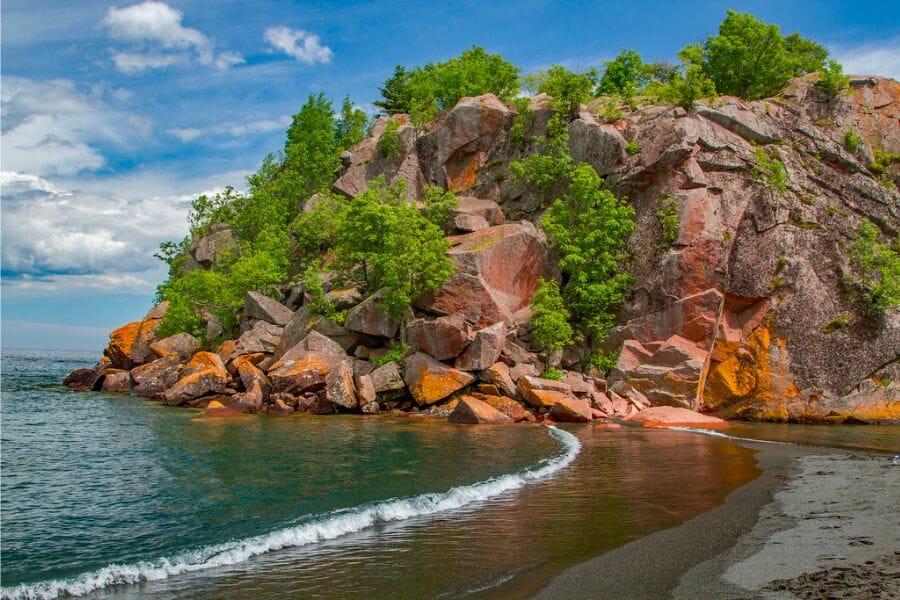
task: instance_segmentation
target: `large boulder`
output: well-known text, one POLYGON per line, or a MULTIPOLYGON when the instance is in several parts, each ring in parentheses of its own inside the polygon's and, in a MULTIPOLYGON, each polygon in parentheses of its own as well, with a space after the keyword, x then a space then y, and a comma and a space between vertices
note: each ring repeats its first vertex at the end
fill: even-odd
POLYGON ((550 408, 557 403, 569 399, 573 398, 570 386, 563 382, 530 376, 521 376, 517 382, 517 388, 519 393, 526 402, 531 406, 535 408, 550 408))
POLYGON ((674 335, 663 342, 652 345, 656 349, 651 351, 633 339, 628 341, 620 354, 616 369, 620 372, 631 387, 640 392, 655 405, 679 406, 689 408, 698 406, 698 396, 708 353, 693 341, 674 335))
POLYGON ((466 373, 442 364, 426 354, 419 352, 405 359, 405 381, 413 397, 418 404, 430 405, 450 396, 474 381, 474 377, 466 373))
POLYGON ((510 375, 510 369, 505 363, 497 362, 479 373, 479 378, 489 384, 493 385, 503 394, 511 397, 516 396, 517 392, 516 385, 510 375))
POLYGON ((284 392, 299 396, 306 392, 314 392, 325 389, 326 379, 333 365, 344 361, 333 355, 314 352, 307 352, 298 355, 289 360, 279 361, 268 374, 275 392, 284 392))
POLYGON ((502 322, 498 322, 475 333, 471 343, 462 355, 455 360, 455 368, 471 371, 487 369, 497 361, 504 348, 506 337, 506 325, 502 322))
POLYGON ((174 385, 178 380, 181 370, 181 363, 177 354, 169 354, 149 363, 142 365, 131 370, 131 378, 133 383, 131 391, 133 395, 150 398, 160 394, 174 385))
POLYGON ((373 370, 370 375, 376 393, 380 393, 401 390, 405 389, 406 385, 402 376, 399 364, 392 361, 378 367, 373 370))
POLYGON ((526 418, 525 410, 521 404, 511 398, 504 396, 481 394, 473 394, 472 396, 476 397, 509 417, 516 422, 520 422, 526 418))
POLYGON ((109 344, 103 353, 110 359, 112 368, 129 369, 152 360, 156 357, 149 346, 156 340, 155 331, 161 322, 157 319, 145 319, 129 323, 112 331, 109 336, 109 344))
POLYGON ((189 250, 194 260, 203 268, 210 268, 216 261, 219 257, 228 252, 232 252, 236 250, 236 245, 233 234, 228 226, 223 223, 215 223, 210 226, 208 233, 202 237, 192 242, 189 250))
POLYGON ((351 409, 355 408, 359 405, 353 374, 353 370, 349 360, 345 360, 333 365, 330 369, 326 377, 325 384, 325 397, 329 402, 347 409, 351 409))
POLYGON ((458 356, 470 344, 470 327, 466 324, 464 314, 455 314, 431 320, 423 319, 416 319, 407 326, 407 339, 422 351, 438 360, 446 360, 458 356))
POLYGON ((200 349, 200 342, 197 338, 190 334, 185 332, 181 332, 160 340, 158 340, 150 344, 150 349, 158 359, 159 358, 172 354, 176 355, 182 361, 187 360, 196 352, 200 349))
POLYGON ((229 380, 228 374, 224 364, 219 355, 209 352, 197 352, 185 366, 176 383, 171 387, 161 394, 165 403, 172 406, 177 406, 211 393, 222 394, 227 387, 229 380))
POLYGON ((293 311, 277 301, 257 292, 251 291, 247 293, 244 304, 244 315, 250 318, 265 321, 280 326, 285 326, 290 320, 293 315, 293 311))
POLYGON ((453 247, 447 253, 457 266, 457 272, 433 294, 427 295, 418 301, 422 308, 442 314, 462 313, 476 327, 485 327, 500 321, 512 323, 517 312, 528 306, 541 278, 551 276, 552 270, 548 262, 546 240, 531 222, 519 222, 492 227, 488 229, 450 238, 453 247))
POLYGON ((380 306, 379 301, 382 296, 383 292, 379 291, 348 311, 344 326, 350 330, 378 337, 392 338, 396 335, 398 327, 397 321, 390 318, 385 310, 380 306))
POLYGON ((447 420, 454 423, 477 424, 487 424, 510 423, 515 422, 511 417, 496 409, 486 402, 472 396, 462 396, 447 420))
POLYGON ((236 349, 236 354, 267 353, 273 353, 278 346, 281 340, 284 327, 276 325, 261 320, 255 322, 250 329, 242 334, 237 340, 236 349))
POLYGON ((453 211, 454 217, 458 217, 462 216, 482 219, 490 226, 496 226, 505 223, 505 217, 503 212, 499 205, 493 200, 478 198, 470 196, 460 196, 458 199, 458 206, 453 211))
POLYGON ((352 331, 324 316, 313 313, 306 304, 294 313, 282 332, 282 336, 275 350, 275 355, 279 357, 314 331, 328 338, 346 350, 352 349, 358 342, 360 335, 356 332, 352 331))
POLYGON ((125 370, 109 369, 104 373, 101 390, 105 392, 122 393, 129 393, 131 384, 130 373, 125 370))
POLYGON ((63 385, 75 391, 89 391, 93 389, 94 385, 98 378, 97 370, 91 368, 78 368, 71 372, 63 381, 63 385))
POLYGON ((640 422, 647 427, 672 427, 670 426, 709 428, 724 428, 728 426, 728 422, 716 417, 702 414, 698 412, 681 407, 665 406, 654 406, 642 410, 636 414, 629 417, 625 420, 640 422))
POLYGON ((550 416, 557 421, 566 422, 588 422, 592 420, 591 406, 588 400, 582 398, 568 397, 565 397, 557 399, 550 409, 550 416))

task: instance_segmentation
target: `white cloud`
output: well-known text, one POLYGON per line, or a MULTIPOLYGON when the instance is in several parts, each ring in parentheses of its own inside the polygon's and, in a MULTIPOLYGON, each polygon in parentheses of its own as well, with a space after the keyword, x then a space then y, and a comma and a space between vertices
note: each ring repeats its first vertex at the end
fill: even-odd
POLYGON ((857 75, 881 75, 900 80, 900 37, 895 39, 880 42, 870 43, 852 47, 848 46, 836 46, 830 49, 836 60, 842 64, 845 73, 857 75))
POLYGON ((176 128, 168 130, 168 133, 172 134, 183 142, 190 142, 203 134, 203 130, 195 128, 176 128))
POLYGON ((190 142, 202 136, 226 136, 238 138, 255 134, 279 130, 283 130, 291 124, 292 119, 288 116, 283 116, 277 119, 265 119, 241 123, 230 122, 204 128, 174 128, 166 131, 184 142, 190 142))
POLYGON ((105 166, 106 161, 97 146, 110 145, 129 149, 136 139, 149 137, 152 127, 150 120, 111 108, 104 100, 101 93, 86 94, 76 89, 72 81, 60 80, 41 82, 19 77, 3 76, 0 94, 2 105, 2 138, 0 142, 4 170, 44 175, 68 175, 87 170, 96 170, 105 166))
POLYGON ((193 49, 200 64, 222 70, 244 62, 243 56, 235 52, 215 53, 211 40, 197 29, 186 27, 182 24, 183 13, 163 2, 148 0, 147 1, 122 8, 111 7, 101 23, 115 40, 131 43, 134 47, 131 52, 114 52, 113 60, 118 70, 126 74, 135 74, 147 69, 163 68, 186 61, 188 57, 187 51, 193 49), (168 52, 159 52, 161 48, 168 52))
POLYGON ((264 39, 275 49, 283 52, 301 62, 311 65, 318 63, 329 63, 333 57, 333 53, 330 47, 321 45, 319 36, 303 30, 289 28, 284 26, 268 27, 264 34, 264 39))

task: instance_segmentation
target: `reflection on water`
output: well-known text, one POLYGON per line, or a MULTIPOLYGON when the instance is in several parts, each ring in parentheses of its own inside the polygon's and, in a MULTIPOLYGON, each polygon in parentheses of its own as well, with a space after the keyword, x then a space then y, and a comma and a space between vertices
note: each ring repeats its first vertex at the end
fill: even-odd
POLYGON ((776 423, 762 423, 732 422, 728 433, 735 436, 763 440, 783 442, 795 444, 880 452, 900 452, 900 425, 803 425, 776 423))

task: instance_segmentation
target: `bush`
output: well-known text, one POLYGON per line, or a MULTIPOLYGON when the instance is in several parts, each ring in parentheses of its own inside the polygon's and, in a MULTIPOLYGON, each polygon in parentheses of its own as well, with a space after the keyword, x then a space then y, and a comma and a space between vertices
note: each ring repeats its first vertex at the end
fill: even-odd
POLYGON ((701 64, 702 60, 702 50, 700 46, 695 45, 684 48, 679 54, 682 64, 669 70, 661 70, 659 77, 651 81, 644 90, 644 94, 659 101, 671 103, 689 110, 697 100, 717 97, 716 88, 713 82, 706 74, 701 64))
POLYGON ((392 119, 388 121, 382 134, 379 138, 376 145, 378 150, 381 155, 387 158, 399 158, 402 154, 402 143, 398 134, 399 123, 392 119))
POLYGON ((546 366, 544 370, 540 376, 541 378, 556 381, 562 381, 564 377, 564 373, 560 370, 549 366, 546 366))
POLYGON ((592 98, 598 75, 594 68, 582 73, 573 72, 559 65, 554 65, 546 69, 539 70, 537 74, 526 77, 526 86, 536 90, 540 93, 547 93, 551 98, 551 105, 555 111, 562 114, 566 122, 577 116, 580 103, 585 103, 592 98))
POLYGON ((611 370, 615 368, 618 360, 619 352, 615 351, 605 352, 601 350, 597 350, 588 357, 587 361, 588 365, 592 366, 598 369, 605 377, 611 370))
POLYGON ((666 247, 670 247, 678 239, 680 224, 680 212, 678 203, 672 196, 661 196, 658 202, 657 215, 659 221, 661 233, 661 240, 666 247))
POLYGON ((868 312, 877 315, 884 314, 887 310, 900 308, 900 236, 893 242, 893 247, 877 241, 878 229, 865 219, 858 228, 856 240, 850 250, 851 263, 855 273, 849 281, 857 287, 868 312))
POLYGON ((625 148, 626 152, 630 155, 634 155, 640 152, 640 146, 636 140, 632 140, 626 144, 625 148))
POLYGON ((843 70, 841 65, 835 60, 828 60, 821 69, 819 79, 815 82, 815 86, 825 94, 829 101, 833 100, 845 92, 849 89, 849 77, 843 75, 843 70))
POLYGON ((379 357, 371 359, 371 364, 376 368, 384 365, 390 362, 400 362, 410 347, 404 343, 399 343, 392 346, 387 353, 379 357))
POLYGON ((530 108, 530 98, 524 97, 513 99, 513 104, 517 110, 510 131, 510 142, 521 151, 525 150, 527 140, 525 135, 526 127, 532 120, 535 112, 530 108))
POLYGON ((560 350, 570 345, 573 340, 573 330, 569 323, 570 314, 566 308, 560 293, 559 284, 554 280, 547 280, 541 279, 538 287, 531 300, 531 308, 534 315, 531 321, 531 333, 539 348, 545 352, 549 353, 560 350))
POLYGON ((653 71, 643 61, 640 55, 635 50, 622 50, 612 61, 604 61, 604 72, 597 88, 597 95, 612 96, 617 96, 628 102, 647 84, 653 71))
POLYGON ((776 153, 770 153, 760 147, 755 150, 755 160, 752 166, 751 171, 755 179, 768 187, 777 191, 783 194, 787 192, 787 185, 789 181, 787 170, 776 153))
POLYGON ((853 318, 851 314, 845 312, 837 314, 821 331, 826 334, 830 334, 847 327, 852 323, 853 318))
POLYGON ((854 154, 857 152, 861 139, 857 131, 852 128, 848 128, 844 133, 844 148, 849 152, 854 154))

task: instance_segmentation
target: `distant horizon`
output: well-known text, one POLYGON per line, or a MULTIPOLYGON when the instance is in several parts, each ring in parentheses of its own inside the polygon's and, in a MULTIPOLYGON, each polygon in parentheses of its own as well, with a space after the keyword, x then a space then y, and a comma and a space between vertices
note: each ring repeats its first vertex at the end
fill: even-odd
POLYGON ((2 345, 8 347, 53 344, 79 348, 104 343, 109 330, 140 318, 151 306, 156 286, 166 278, 166 266, 152 256, 162 241, 181 239, 187 232, 186 217, 192 198, 232 185, 242 190, 245 176, 258 168, 266 154, 283 148, 285 130, 309 94, 322 92, 338 106, 346 96, 371 116, 379 88, 398 63, 410 67, 453 57, 476 44, 503 56, 527 73, 557 63, 572 69, 599 68, 623 48, 635 48, 647 61, 674 60, 679 48, 715 33, 728 7, 743 11, 824 44, 849 73, 900 76, 900 6, 874 2, 697 2, 689 8, 666 2, 646 2, 639 13, 626 1, 562 4, 538 0, 482 6, 421 2, 411 6, 394 1, 290 2, 264 0, 250 5, 203 0, 155 1, 87 0, 77 3, 36 0, 2 5, 2 217, 2 345))

